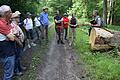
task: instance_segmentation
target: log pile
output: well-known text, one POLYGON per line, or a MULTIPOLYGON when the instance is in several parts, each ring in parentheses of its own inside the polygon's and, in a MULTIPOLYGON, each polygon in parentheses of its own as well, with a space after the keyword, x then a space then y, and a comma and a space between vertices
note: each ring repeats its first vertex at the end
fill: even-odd
POLYGON ((111 43, 111 40, 113 40, 112 37, 113 39, 114 35, 112 32, 102 28, 93 28, 91 31, 90 38, 90 42, 89 42, 91 45, 91 49, 94 50, 108 49, 112 48, 113 43, 112 45, 111 43))

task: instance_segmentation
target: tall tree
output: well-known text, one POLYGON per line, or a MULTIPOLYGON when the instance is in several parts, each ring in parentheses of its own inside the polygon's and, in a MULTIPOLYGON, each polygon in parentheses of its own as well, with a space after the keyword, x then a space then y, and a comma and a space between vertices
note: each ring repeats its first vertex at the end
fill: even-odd
POLYGON ((49 4, 51 8, 52 6, 53 10, 54 11, 59 10, 61 15, 66 12, 67 12, 68 8, 69 10, 68 0, 51 0, 49 4))
POLYGON ((106 25, 107 23, 107 0, 103 0, 103 18, 106 25))
POLYGON ((73 2, 73 0, 68 0, 68 5, 71 9, 72 8, 73 2))
POLYGON ((109 0, 110 10, 109 11, 108 20, 108 24, 113 24, 113 18, 114 14, 113 16, 114 12, 114 5, 115 1, 113 0, 109 0))

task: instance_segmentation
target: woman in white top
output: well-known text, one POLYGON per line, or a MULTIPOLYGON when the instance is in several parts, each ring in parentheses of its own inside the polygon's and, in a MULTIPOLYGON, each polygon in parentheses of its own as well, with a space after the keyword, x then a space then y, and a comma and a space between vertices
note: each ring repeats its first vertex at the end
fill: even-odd
POLYGON ((33 35, 33 22, 31 16, 31 15, 28 11, 27 16, 27 17, 24 21, 24 26, 26 30, 27 41, 28 43, 28 48, 31 48, 31 46, 36 46, 35 42, 34 44, 33 42, 33 38, 34 40, 33 35))
POLYGON ((41 29, 41 25, 39 20, 41 19, 37 16, 36 16, 34 20, 35 24, 36 33, 37 35, 37 39, 40 39, 41 29))

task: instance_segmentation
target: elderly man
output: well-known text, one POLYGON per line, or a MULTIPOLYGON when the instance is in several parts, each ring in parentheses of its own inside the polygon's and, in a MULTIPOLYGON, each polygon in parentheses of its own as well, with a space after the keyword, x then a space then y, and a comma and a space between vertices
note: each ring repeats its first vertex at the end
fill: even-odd
POLYGON ((26 69, 26 67, 22 67, 20 60, 21 61, 21 55, 23 51, 23 46, 22 46, 24 41, 24 34, 20 27, 19 27, 19 18, 21 13, 19 11, 16 11, 15 13, 13 13, 11 19, 12 22, 11 22, 11 26, 12 26, 12 32, 14 35, 16 35, 17 38, 19 39, 20 42, 20 44, 16 44, 16 54, 15 54, 15 70, 14 70, 15 75, 20 76, 24 74, 22 72, 24 69, 26 69), (21 44, 21 45, 20 45, 21 44))
POLYGON ((11 27, 9 23, 10 23, 10 19, 12 15, 12 12, 10 7, 6 5, 2 5, 0 8, 0 17, 1 15, 0 20, 0 58, 4 64, 3 63, 4 69, 4 75, 3 80, 12 80, 13 73, 14 69, 14 65, 15 61, 14 63, 15 57, 15 38, 13 34, 11 32, 11 27))

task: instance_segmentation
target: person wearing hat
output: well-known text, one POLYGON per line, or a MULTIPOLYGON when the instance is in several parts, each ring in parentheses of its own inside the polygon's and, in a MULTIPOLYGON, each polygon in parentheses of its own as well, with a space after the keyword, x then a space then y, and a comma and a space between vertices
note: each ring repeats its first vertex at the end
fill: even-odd
POLYGON ((63 20, 63 24, 65 36, 64 39, 67 40, 68 28, 69 21, 68 16, 67 12, 66 14, 65 12, 62 19, 63 20))
POLYGON ((48 12, 48 7, 43 7, 43 12, 40 13, 40 22, 42 26, 42 32, 41 36, 42 34, 42 38, 43 40, 46 35, 46 40, 48 40, 48 27, 49 23, 48 12))
POLYGON ((22 73, 23 67, 21 65, 20 61, 21 59, 21 54, 23 50, 23 46, 20 45, 23 45, 24 40, 24 36, 23 32, 19 26, 19 22, 20 14, 22 14, 18 11, 16 11, 16 12, 12 14, 11 20, 12 22, 11 21, 12 31, 15 36, 16 34, 17 39, 18 38, 20 42, 20 44, 16 43, 16 48, 15 61, 15 67, 14 71, 15 75, 20 76, 24 73, 22 73))
POLYGON ((33 39, 33 21, 31 17, 32 14, 29 12, 27 12, 27 16, 25 20, 24 21, 24 25, 26 32, 27 40, 28 44, 28 48, 31 48, 31 46, 36 46, 36 45, 33 41, 34 37, 33 39))
POLYGON ((4 76, 2 80, 12 80, 13 75, 14 71, 15 56, 15 36, 16 35, 12 34, 11 30, 10 19, 12 15, 12 12, 10 6, 4 5, 3 4, 0 8, 0 17, 1 15, 0 20, 0 59, 4 64, 3 63, 4 71, 4 76))
POLYGON ((40 21, 40 17, 38 15, 34 18, 35 28, 37 36, 38 41, 40 39, 40 35, 42 31, 41 30, 41 25, 39 19, 40 21))

